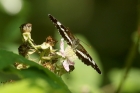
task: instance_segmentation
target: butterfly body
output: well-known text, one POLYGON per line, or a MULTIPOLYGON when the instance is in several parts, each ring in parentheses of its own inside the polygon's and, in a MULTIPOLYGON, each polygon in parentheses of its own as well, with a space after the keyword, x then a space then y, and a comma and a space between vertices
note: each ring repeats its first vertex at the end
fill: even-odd
POLYGON ((52 16, 53 15, 48 14, 48 15, 50 19, 58 30, 58 31, 60 34, 64 39, 67 43, 67 44, 71 46, 71 47, 74 51, 78 58, 83 62, 84 62, 84 64, 88 65, 89 67, 89 65, 93 67, 100 75, 101 73, 101 72, 97 65, 93 60, 92 58, 85 49, 80 43, 80 40, 74 37, 74 36, 70 31, 70 30, 61 24, 57 19, 52 16))

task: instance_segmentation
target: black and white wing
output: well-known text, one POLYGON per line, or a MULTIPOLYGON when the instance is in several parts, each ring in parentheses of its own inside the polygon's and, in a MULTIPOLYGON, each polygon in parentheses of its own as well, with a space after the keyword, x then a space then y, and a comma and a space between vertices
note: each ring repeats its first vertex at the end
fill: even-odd
POLYGON ((97 65, 93 60, 86 50, 85 49, 80 43, 79 39, 75 38, 71 33, 68 28, 64 27, 57 19, 52 16, 53 15, 48 14, 48 15, 50 19, 58 30, 60 34, 64 39, 67 43, 67 44, 71 46, 74 51, 79 59, 83 61, 81 62, 84 62, 84 64, 92 66, 100 75, 101 73, 101 72, 97 65))
POLYGON ((67 43, 67 44, 71 46, 72 45, 74 40, 75 40, 75 38, 70 32, 68 29, 69 28, 64 27, 59 21, 50 14, 48 14, 48 15, 50 19, 58 30, 60 34, 64 39, 67 43))
POLYGON ((75 50, 75 52, 78 58, 83 62, 84 62, 84 64, 88 65, 89 67, 89 65, 93 67, 99 74, 101 74, 101 70, 99 68, 92 58, 81 44, 79 44, 75 50))

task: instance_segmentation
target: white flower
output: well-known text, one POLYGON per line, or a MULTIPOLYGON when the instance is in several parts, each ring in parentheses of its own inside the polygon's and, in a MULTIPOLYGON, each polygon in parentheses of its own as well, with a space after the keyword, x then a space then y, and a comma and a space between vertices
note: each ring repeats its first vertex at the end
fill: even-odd
POLYGON ((63 62, 63 66, 66 71, 69 72, 70 70, 70 66, 74 66, 74 62, 73 61, 77 59, 77 57, 74 52, 72 48, 69 46, 66 47, 64 51, 64 39, 61 39, 60 46, 60 53, 63 58, 64 58, 63 62))

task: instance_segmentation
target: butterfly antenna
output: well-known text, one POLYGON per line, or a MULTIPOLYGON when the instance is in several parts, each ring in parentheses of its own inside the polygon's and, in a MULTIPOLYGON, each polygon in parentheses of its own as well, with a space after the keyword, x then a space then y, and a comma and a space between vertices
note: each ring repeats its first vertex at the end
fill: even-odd
MULTIPOLYGON (((81 42, 91 48, 92 47, 83 41, 79 39, 80 41, 81 42)), ((69 27, 66 28, 70 31, 69 27)), ((76 34, 75 37, 77 38, 76 34)), ((71 31, 71 33, 72 33, 72 32, 71 31)), ((74 35, 74 34, 73 33, 73 35, 74 35)))
POLYGON ((83 41, 81 40, 80 39, 81 42, 91 48, 91 46, 83 41))
MULTIPOLYGON (((81 42, 87 46, 91 48, 91 46, 83 41, 79 39, 80 41, 81 42)), ((78 37, 76 36, 75 36, 76 38, 78 37)))

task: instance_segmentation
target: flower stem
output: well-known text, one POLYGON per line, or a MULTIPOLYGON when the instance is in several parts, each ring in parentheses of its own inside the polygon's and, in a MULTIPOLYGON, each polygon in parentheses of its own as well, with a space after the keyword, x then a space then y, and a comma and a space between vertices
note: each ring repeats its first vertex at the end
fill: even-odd
POLYGON ((136 42, 131 46, 130 50, 126 59, 126 63, 125 61, 126 65, 125 63, 125 69, 124 74, 120 82, 118 89, 117 88, 116 93, 120 93, 124 83, 125 83, 125 81, 131 68, 131 66, 135 57, 136 54, 138 50, 139 42, 139 38, 140 38, 138 35, 136 42))

